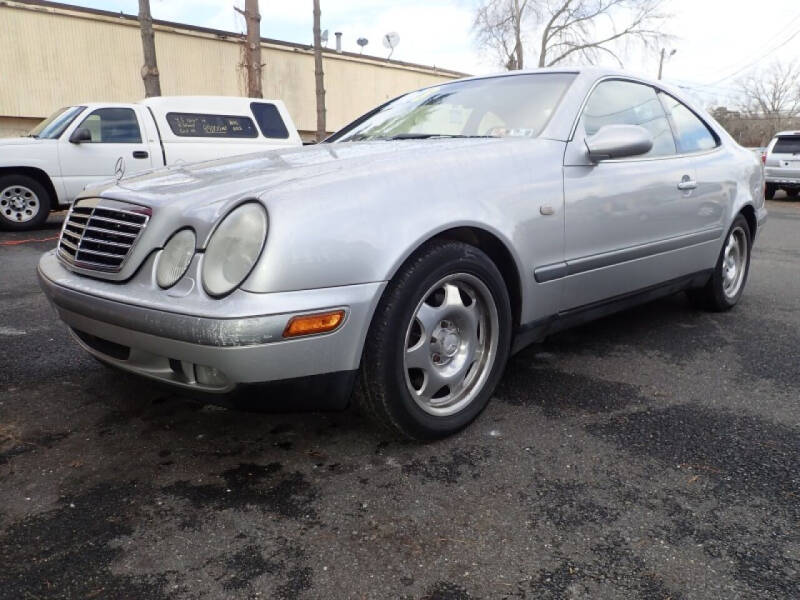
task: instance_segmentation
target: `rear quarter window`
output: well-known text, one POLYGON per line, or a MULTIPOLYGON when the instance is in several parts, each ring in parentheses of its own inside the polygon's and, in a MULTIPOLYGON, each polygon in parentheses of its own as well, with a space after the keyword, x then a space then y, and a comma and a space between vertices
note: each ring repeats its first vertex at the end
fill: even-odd
POLYGON ((795 154, 800 153, 800 135, 796 136, 782 136, 778 138, 772 152, 782 154, 795 154))
POLYGON ((289 132, 276 106, 268 103, 253 102, 250 106, 263 136, 267 138, 286 139, 289 137, 289 132))
POLYGON ((191 113, 182 113, 172 112, 166 114, 166 120, 173 134, 179 137, 232 138, 255 138, 259 136, 252 119, 246 116, 222 115, 191 113))
POLYGON ((660 96, 671 118, 678 147, 680 152, 687 153, 699 152, 709 150, 718 146, 718 141, 716 136, 709 128, 693 111, 676 99, 662 92, 660 96))

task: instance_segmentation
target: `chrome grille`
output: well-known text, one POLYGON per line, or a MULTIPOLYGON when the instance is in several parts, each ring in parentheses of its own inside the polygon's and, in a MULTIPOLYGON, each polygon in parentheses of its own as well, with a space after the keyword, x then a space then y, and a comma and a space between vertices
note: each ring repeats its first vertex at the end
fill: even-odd
POLYGON ((58 246, 58 253, 61 258, 70 264, 83 269, 107 272, 117 272, 121 270, 124 263, 150 218, 151 212, 148 208, 116 201, 96 199, 82 199, 73 204, 64 222, 58 246))

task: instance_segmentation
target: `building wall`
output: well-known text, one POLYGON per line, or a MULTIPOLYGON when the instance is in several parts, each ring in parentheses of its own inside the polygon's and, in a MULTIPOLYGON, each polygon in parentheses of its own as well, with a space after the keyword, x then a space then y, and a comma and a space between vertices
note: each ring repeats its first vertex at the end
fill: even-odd
MULTIPOLYGON (((5 32, 0 38, 0 134, 31 129, 30 120, 40 120, 61 106, 90 101, 110 101, 129 102, 141 99, 144 91, 140 73, 142 62, 141 40, 137 20, 71 9, 46 3, 29 3, 0 0, 0 21, 5 32)), ((163 95, 245 95, 246 86, 241 54, 242 44, 235 34, 194 30, 160 23, 155 25, 155 41, 163 95)), ((458 73, 329 51, 324 54, 327 119, 327 130, 334 131, 370 108, 404 92, 456 78, 458 73)), ((309 132, 316 130, 316 109, 313 52, 309 47, 263 41, 262 46, 264 98, 282 98, 300 131, 309 132)))
POLYGON ((25 135, 39 123, 41 119, 39 118, 11 117, 0 117, 0 137, 15 137, 25 135))

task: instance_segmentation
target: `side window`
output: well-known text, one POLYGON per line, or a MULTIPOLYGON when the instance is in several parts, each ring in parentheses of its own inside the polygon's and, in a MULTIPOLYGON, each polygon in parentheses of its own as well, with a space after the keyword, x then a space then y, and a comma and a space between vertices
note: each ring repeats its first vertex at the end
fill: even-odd
POLYGON ((594 135, 603 126, 611 124, 641 125, 652 133, 654 140, 653 148, 646 156, 662 156, 676 153, 675 141, 663 107, 654 89, 648 86, 632 82, 619 80, 602 81, 593 91, 585 107, 582 120, 587 136, 594 135))
POLYGON ((171 112, 166 114, 166 120, 175 136, 184 137, 235 138, 257 138, 258 134, 252 119, 243 116, 185 113, 179 113, 171 112))
POLYGON ((78 125, 89 130, 92 136, 91 143, 141 143, 141 133, 134 110, 129 108, 101 108, 93 111, 78 125))
POLYGON ((286 139, 289 137, 289 133, 284 123, 276 106, 268 103, 259 103, 253 102, 250 106, 260 130, 263 136, 267 138, 286 139))
POLYGON ((674 124, 679 151, 683 153, 689 153, 712 149, 718 145, 717 138, 709 129, 704 122, 682 103, 665 93, 659 93, 674 124))

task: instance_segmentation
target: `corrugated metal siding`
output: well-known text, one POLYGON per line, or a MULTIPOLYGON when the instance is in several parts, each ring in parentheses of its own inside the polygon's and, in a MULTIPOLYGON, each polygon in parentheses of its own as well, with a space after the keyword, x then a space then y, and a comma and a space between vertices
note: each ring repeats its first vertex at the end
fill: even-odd
MULTIPOLYGON (((3 1, 0 5, 0 21, 5 32, 0 39, 0 117, 43 117, 62 106, 90 101, 132 102, 143 98, 143 86, 140 75, 142 56, 140 34, 136 22, 59 9, 26 6, 3 1)), ((168 95, 245 95, 239 43, 208 34, 157 26, 156 45, 163 94, 168 95)), ((372 107, 406 91, 452 79, 452 75, 362 60, 348 56, 326 55, 324 62, 328 129, 335 130, 372 107)), ((298 129, 312 131, 316 129, 316 116, 313 55, 307 50, 265 44, 262 50, 265 66, 263 71, 264 95, 283 99, 296 122, 298 129)))

